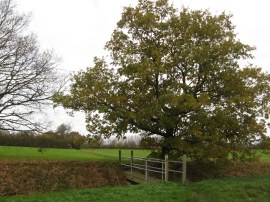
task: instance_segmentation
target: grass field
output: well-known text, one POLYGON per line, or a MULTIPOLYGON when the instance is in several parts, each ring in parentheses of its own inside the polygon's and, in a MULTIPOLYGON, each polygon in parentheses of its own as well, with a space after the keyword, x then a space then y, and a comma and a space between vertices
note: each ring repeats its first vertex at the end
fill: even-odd
MULTIPOLYGON (((38 148, 24 147, 0 146, 0 160, 84 160, 107 161, 113 161, 118 160, 118 149, 83 149, 79 150, 69 149, 56 149, 52 148, 46 149, 42 152, 38 152, 38 148)), ((261 162, 270 162, 270 151, 266 152, 262 152, 262 150, 257 150, 257 154, 261 162)), ((134 156, 145 157, 150 153, 150 151, 144 150, 134 150, 134 156)), ((130 151, 132 150, 126 149, 122 149, 122 156, 130 156, 130 151)))
POLYGON ((257 154, 261 162, 265 162, 270 163, 270 151, 267 151, 257 150, 257 154))
MULTIPOLYGON (((172 183, 166 183, 148 184, 135 186, 119 187, 112 187, 93 189, 85 189, 81 190, 75 189, 58 192, 35 194, 31 196, 24 196, 4 197, 0 198, 0 202, 23 201, 66 201, 64 202, 73 201, 128 201, 186 201, 270 201, 270 179, 269 172, 265 172, 265 176, 261 177, 229 178, 214 180, 206 180, 198 182, 189 182, 185 185, 172 183)), ((38 148, 20 147, 12 147, 0 146, 0 160, 64 160, 93 161, 118 161, 118 149, 84 149, 80 150, 68 149, 46 149, 42 153, 38 151, 38 148)), ((270 162, 270 153, 264 152, 257 150, 261 162, 270 162)), ((134 156, 139 156, 144 157, 148 155, 150 151, 138 150, 134 150, 134 156)), ((130 150, 122 150, 122 155, 129 156, 130 154, 130 150)), ((265 168, 269 170, 269 166, 265 168)), ((254 172, 258 175, 259 172, 254 172)))
MULTIPOLYGON (((79 150, 69 149, 46 149, 42 153, 38 152, 38 148, 21 147, 0 146, 0 160, 83 160, 106 161, 113 161, 118 160, 118 149, 83 149, 79 150)), ((144 157, 148 155, 150 151, 144 150, 134 150, 134 155, 137 156, 144 157)), ((124 149, 122 151, 122 155, 130 156, 130 150, 124 149)))
POLYGON ((24 196, 6 197, 0 198, 0 202, 14 202, 23 201, 28 202, 41 201, 52 202, 56 201, 61 202, 81 202, 85 201, 106 202, 114 201, 121 202, 133 202, 137 201, 144 202, 149 202, 153 201, 158 202, 171 202, 175 201, 179 202, 183 201, 202 202, 214 202, 231 201, 235 202, 252 201, 258 201, 262 202, 266 201, 270 201, 270 176, 267 177, 232 178, 230 178, 215 180, 207 180, 199 182, 190 182, 185 185, 172 183, 167 183, 147 184, 134 186, 91 189, 79 190, 71 190, 59 192, 40 194, 29 196, 24 196))
MULTIPOLYGON (((56 149, 50 148, 46 149, 41 153, 38 148, 22 147, 0 146, 0 160, 52 160, 89 161, 118 161, 118 149, 83 149, 79 150, 69 149, 56 149)), ((248 164, 248 170, 252 170, 252 175, 256 174, 261 175, 268 174, 270 172, 264 172, 270 169, 270 151, 256 150, 257 154, 259 157, 259 161, 261 166, 255 165, 252 164, 252 169, 248 164), (269 165, 265 166, 260 163, 265 163, 269 165), (259 170, 258 167, 262 167, 263 169, 259 170)), ((134 150, 134 156, 145 157, 151 152, 147 150, 134 150)), ((126 149, 122 149, 122 156, 130 156, 130 151, 132 150, 126 149)), ((247 169, 247 165, 245 168, 241 168, 243 171, 247 169)))

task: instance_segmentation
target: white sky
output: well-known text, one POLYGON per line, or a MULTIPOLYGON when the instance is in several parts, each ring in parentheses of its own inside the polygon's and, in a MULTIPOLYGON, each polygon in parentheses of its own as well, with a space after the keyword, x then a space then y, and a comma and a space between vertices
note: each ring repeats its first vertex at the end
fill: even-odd
MULTIPOLYGON (((100 56, 104 55, 103 48, 107 40, 108 41, 117 22, 120 19, 123 7, 137 4, 137 0, 17 0, 18 7, 19 11, 33 14, 30 26, 30 30, 37 34, 42 48, 47 49, 54 49, 57 55, 62 58, 62 62, 59 68, 65 71, 75 72, 90 66, 94 56, 100 56)), ((213 13, 219 13, 223 11, 233 14, 233 22, 236 27, 236 31, 241 41, 248 44, 256 47, 258 49, 254 52, 255 58, 252 62, 266 70, 270 70, 270 17, 269 4, 267 0, 250 1, 234 0, 171 0, 177 8, 183 5, 192 9, 208 9, 213 13)), ((68 116, 62 108, 56 108, 55 110, 51 110, 49 118, 54 121, 54 127, 62 123, 70 123, 74 130, 87 134, 85 129, 84 116, 81 114, 76 114, 73 118, 68 116)))

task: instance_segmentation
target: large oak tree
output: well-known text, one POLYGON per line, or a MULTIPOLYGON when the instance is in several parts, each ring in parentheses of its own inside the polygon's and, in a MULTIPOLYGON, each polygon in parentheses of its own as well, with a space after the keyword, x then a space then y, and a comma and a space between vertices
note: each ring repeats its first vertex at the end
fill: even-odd
POLYGON ((137 7, 125 7, 121 19, 105 47, 110 53, 110 64, 106 64, 106 59, 95 58, 94 66, 76 74, 69 94, 62 93, 55 95, 55 102, 73 110, 83 110, 86 114, 87 127, 90 133, 107 137, 113 135, 120 136, 128 132, 140 133, 147 137, 159 136, 163 154, 175 152, 188 154, 193 159, 205 159, 210 158, 214 160, 227 158, 229 152, 236 157, 244 157, 248 152, 247 148, 257 138, 264 136, 265 128, 265 122, 257 120, 268 110, 269 96, 269 75, 258 68, 251 65, 244 67, 240 67, 240 60, 253 58, 251 52, 255 48, 241 42, 237 37, 230 16, 225 13, 214 15, 207 10, 192 10, 185 8, 179 10, 170 5, 167 0, 139 0, 137 7))
POLYGON ((0 3, 0 130, 15 131, 35 131, 43 129, 42 123, 38 123, 32 116, 37 112, 51 99, 52 95, 60 89, 61 84, 58 75, 55 70, 58 60, 52 52, 52 51, 41 52, 35 35, 27 31, 27 27, 29 22, 29 16, 18 12, 15 2, 11 0, 1 0, 0 3))

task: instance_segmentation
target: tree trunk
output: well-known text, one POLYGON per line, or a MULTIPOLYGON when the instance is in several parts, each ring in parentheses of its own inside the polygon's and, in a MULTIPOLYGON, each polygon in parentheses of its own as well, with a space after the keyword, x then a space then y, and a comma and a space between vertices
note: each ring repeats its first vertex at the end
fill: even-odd
POLYGON ((171 135, 167 135, 169 136, 164 137, 164 142, 161 149, 161 158, 164 158, 166 154, 169 155, 172 151, 172 142, 173 144, 172 139, 173 136, 171 135))

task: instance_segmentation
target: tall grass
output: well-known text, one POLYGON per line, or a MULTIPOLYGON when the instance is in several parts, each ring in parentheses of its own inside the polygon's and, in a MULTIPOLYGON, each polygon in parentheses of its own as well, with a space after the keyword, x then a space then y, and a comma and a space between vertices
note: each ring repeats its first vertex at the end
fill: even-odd
POLYGON ((92 201, 99 202, 109 202, 113 201, 122 202, 153 202, 151 201, 160 202, 171 202, 175 201, 180 202, 184 201, 201 202, 210 201, 216 202, 231 201, 235 202, 250 201, 270 201, 270 176, 268 177, 233 178, 214 180, 204 180, 206 181, 187 183, 186 185, 171 183, 163 183, 140 185, 136 186, 105 188, 78 190, 72 190, 60 192, 40 194, 29 196, 20 196, 0 198, 0 201, 7 202, 23 201, 28 202, 39 201, 54 202, 52 201, 65 202, 73 201, 75 202, 92 201))

